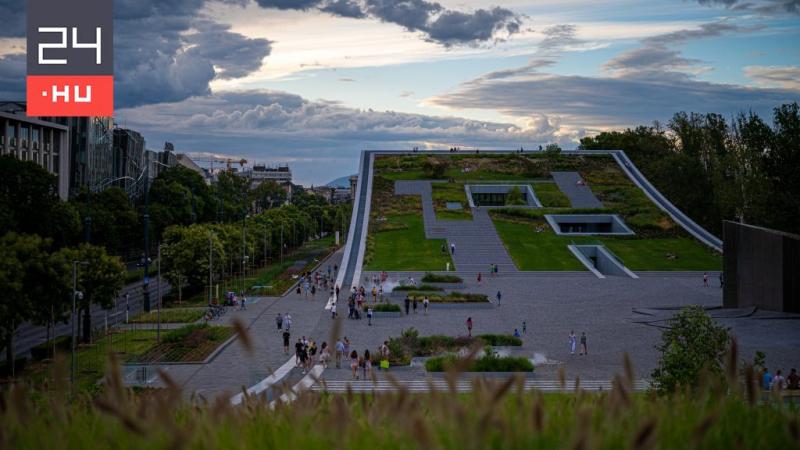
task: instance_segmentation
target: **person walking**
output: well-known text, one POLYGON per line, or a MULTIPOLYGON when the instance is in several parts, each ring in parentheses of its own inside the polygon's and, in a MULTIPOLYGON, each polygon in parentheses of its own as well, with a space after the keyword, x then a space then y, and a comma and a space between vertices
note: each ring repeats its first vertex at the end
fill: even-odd
POLYGON ((480 272, 479 272, 477 276, 477 283, 480 284, 482 279, 482 276, 480 272))
POLYGON ((498 289, 497 295, 496 293, 497 305, 500 306, 501 302, 502 295, 500 291, 498 289))
POLYGON ((341 339, 338 339, 335 345, 335 364, 337 369, 341 367, 341 363, 343 358, 345 354, 345 346, 341 339))
POLYGON ((796 369, 792 368, 789 375, 787 377, 787 388, 791 390, 795 390, 800 389, 800 376, 798 376, 796 369))
POLYGON ((389 366, 389 358, 390 352, 388 344, 388 341, 384 341, 384 343, 380 346, 379 350, 380 356, 380 366, 379 366, 381 370, 388 370, 389 366))
POLYGON ((371 368, 372 364, 371 357, 370 353, 368 349, 365 349, 364 354, 363 378, 365 380, 369 379, 370 376, 371 378, 371 368))
POLYGON ((337 300, 338 300, 340 291, 340 287, 337 285, 336 284, 335 291, 335 295, 337 300))
POLYGON ((242 310, 246 310, 246 297, 243 292, 241 297, 240 308, 238 309, 242 310))
POLYGON ((450 244, 451 254, 453 255, 455 254, 456 248, 455 244, 453 243, 450 244))
POLYGON ((426 295, 423 300, 423 304, 424 314, 427 315, 430 302, 430 301, 427 295, 426 295))
POLYGON ((369 306, 367 310, 368 326, 371 326, 371 322, 373 315, 373 311, 372 306, 369 306))
POLYGON ((373 286, 371 291, 372 297, 372 302, 373 304, 376 303, 377 299, 377 290, 376 286, 373 286))
POLYGON ((331 304, 331 318, 334 319, 336 318, 336 302, 334 299, 331 304))
POLYGON ((417 314, 418 304, 418 297, 416 296, 414 297, 413 298, 412 307, 414 315, 415 314, 417 314))
POLYGON ((404 302, 406 316, 407 315, 409 314, 410 303, 410 299, 408 295, 406 295, 404 302))
POLYGON ((585 331, 584 333, 583 331, 580 340, 581 350, 580 354, 583 355, 588 355, 587 339, 585 331))
POLYGON ((772 383, 773 379, 773 375, 769 372, 768 368, 765 367, 764 370, 762 377, 762 388, 765 390, 770 390, 772 383))
POLYGON ((282 332, 284 352, 286 356, 287 355, 289 354, 290 336, 291 336, 289 330, 282 332))
POLYGON ((441 246, 441 252, 442 254, 446 253, 446 245, 443 243, 441 246))
POLYGON ((308 369, 308 362, 309 358, 308 347, 305 345, 301 345, 300 349, 298 353, 298 357, 303 374, 306 374, 308 369))
POLYGON ((303 342, 302 339, 298 338, 297 342, 295 344, 295 360, 296 366, 299 366, 301 361, 300 359, 300 355, 303 348, 305 347, 303 342))
POLYGON ((283 324, 283 316, 280 314, 282 313, 278 313, 275 320, 276 320, 276 322, 277 328, 279 332, 282 330, 283 324))
POLYGON ((284 322, 286 331, 290 331, 290 330, 292 323, 292 319, 289 313, 286 313, 284 317, 284 322))
POLYGON ((527 324, 525 320, 523 320, 522 325, 522 334, 526 334, 527 330, 527 324))
POLYGON ((781 391, 785 389, 785 379, 782 375, 782 370, 777 370, 773 378, 770 386, 771 390, 781 391))
POLYGON ((467 322, 466 320, 466 325, 468 332, 468 336, 471 337, 471 333, 473 326, 473 322, 471 317, 468 317, 467 322))
POLYGON ((708 287, 709 286, 708 281, 708 274, 706 273, 704 273, 703 277, 703 281, 704 287, 708 287))
POLYGON ((569 340, 570 354, 574 355, 576 350, 577 343, 577 339, 575 334, 572 330, 569 335, 569 340))
POLYGON ((515 328, 514 331, 513 336, 517 338, 520 338, 521 336, 519 330, 520 329, 515 328))
POLYGON ((350 365, 353 379, 358 379, 358 374, 357 370, 358 368, 359 360, 357 352, 354 349, 350 354, 350 365))

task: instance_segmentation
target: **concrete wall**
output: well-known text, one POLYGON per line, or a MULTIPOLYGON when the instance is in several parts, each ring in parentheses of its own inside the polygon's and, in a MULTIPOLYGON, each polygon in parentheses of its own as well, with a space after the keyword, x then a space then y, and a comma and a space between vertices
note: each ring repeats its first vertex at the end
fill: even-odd
POLYGON ((734 222, 726 221, 723 227, 723 269, 724 273, 723 306, 732 308, 753 306, 769 310, 800 313, 800 236, 734 222))

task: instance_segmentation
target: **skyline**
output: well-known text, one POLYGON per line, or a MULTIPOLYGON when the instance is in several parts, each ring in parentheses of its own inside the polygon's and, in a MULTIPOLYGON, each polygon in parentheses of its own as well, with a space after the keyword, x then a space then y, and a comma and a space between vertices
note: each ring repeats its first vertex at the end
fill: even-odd
MULTIPOLYGON (((512 148, 557 142, 566 148, 573 148, 580 137, 600 131, 667 121, 675 111, 717 112, 726 116, 751 110, 769 119, 771 108, 800 99, 800 37, 800 2, 794 0, 747 2, 727 0, 676 1, 649 5, 626 1, 586 2, 498 2, 496 7, 475 1, 386 1, 184 0, 169 2, 123 0, 115 2, 116 123, 141 131, 153 149, 170 140, 180 152, 226 154, 270 164, 290 163, 299 183, 321 184, 355 172, 358 152, 366 148, 494 147, 512 148)), ((0 0, 5 25, 0 33, 0 98, 24 99, 24 8, 8 0, 0 0)))

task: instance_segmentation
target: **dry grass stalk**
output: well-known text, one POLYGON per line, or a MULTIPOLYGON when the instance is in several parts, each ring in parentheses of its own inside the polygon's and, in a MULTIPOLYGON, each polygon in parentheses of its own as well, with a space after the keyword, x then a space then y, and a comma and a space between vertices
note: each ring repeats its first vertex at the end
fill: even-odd
POLYGON ((657 421, 651 418, 643 422, 639 428, 632 443, 631 448, 635 450, 646 450, 654 447, 655 441, 655 432, 657 421))
POLYGON ((245 352, 252 356, 254 351, 253 343, 248 330, 245 324, 240 318, 237 317, 232 320, 232 326, 235 333, 245 352))

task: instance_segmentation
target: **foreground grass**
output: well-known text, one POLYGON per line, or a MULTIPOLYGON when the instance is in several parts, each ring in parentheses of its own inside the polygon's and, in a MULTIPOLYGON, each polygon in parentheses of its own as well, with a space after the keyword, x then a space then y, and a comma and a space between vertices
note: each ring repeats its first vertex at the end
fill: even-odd
POLYGON ((535 194, 540 201, 543 207, 570 207, 571 203, 568 197, 562 193, 557 184, 553 182, 543 182, 541 183, 535 183, 531 185, 534 190, 535 194))
POLYGON ((413 213, 387 217, 387 221, 394 223, 393 228, 371 234, 367 257, 367 261, 364 270, 372 271, 385 270, 415 270, 424 271, 429 270, 436 271, 445 270, 447 262, 451 262, 451 271, 454 267, 448 252, 442 253, 441 248, 445 240, 430 240, 425 238, 423 218, 413 213))
POLYGON ((74 402, 66 401, 66 387, 57 383, 47 395, 17 387, 4 395, 0 416, 3 424, 0 447, 17 449, 168 449, 181 448, 204 449, 451 449, 455 450, 504 448, 521 449, 674 449, 697 448, 722 449, 788 449, 800 446, 798 407, 774 402, 749 401, 736 391, 726 395, 721 388, 661 397, 630 392, 630 381, 619 377, 613 390, 605 393, 547 394, 521 391, 521 377, 498 381, 477 382, 471 394, 441 393, 434 395, 411 395, 406 392, 378 394, 348 395, 301 393, 293 404, 269 408, 264 400, 250 398, 240 407, 232 407, 225 397, 211 405, 200 400, 191 405, 176 388, 151 391, 136 395, 122 387, 118 376, 111 375, 104 393, 93 400, 80 398, 74 402))
POLYGON ((719 270, 721 266, 721 257, 698 242, 690 238, 680 237, 648 238, 642 239, 615 237, 585 236, 557 236, 546 223, 517 221, 495 218, 493 222, 499 234, 519 270, 548 270, 561 271, 586 269, 566 247, 570 244, 593 244, 602 243, 618 257, 630 270, 650 270, 663 271, 686 270, 719 270), (537 225, 545 228, 543 232, 536 232, 537 225), (668 259, 667 254, 677 255, 676 259, 668 259))

